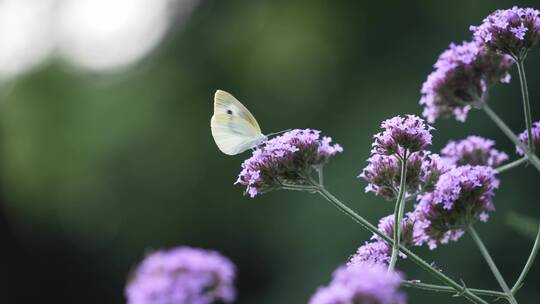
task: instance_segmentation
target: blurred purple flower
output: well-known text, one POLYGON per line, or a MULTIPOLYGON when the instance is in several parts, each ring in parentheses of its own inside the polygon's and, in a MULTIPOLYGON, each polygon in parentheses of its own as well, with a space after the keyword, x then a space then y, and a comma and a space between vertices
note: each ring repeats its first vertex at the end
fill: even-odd
POLYGON ((475 39, 481 43, 485 44, 489 49, 497 51, 519 58, 523 57, 527 50, 537 43, 540 36, 540 24, 539 11, 531 8, 519 8, 515 6, 513 8, 504 10, 497 10, 485 18, 480 26, 471 26, 470 29, 473 33, 475 39))
POLYGON ((360 264, 352 267, 340 267, 334 272, 332 280, 328 286, 320 287, 309 301, 309 304, 350 304, 354 303, 363 304, 406 304, 405 294, 398 290, 402 279, 402 275, 394 271, 388 272, 386 266, 375 264, 360 264))
POLYGON ((373 144, 372 154, 389 155, 397 155, 403 158, 406 151, 409 156, 412 153, 420 151, 429 145, 431 145, 432 139, 431 131, 434 129, 423 121, 424 120, 414 115, 406 115, 405 117, 397 116, 386 120, 381 123, 381 127, 383 131, 374 135, 375 140, 373 144))
POLYGON ((217 302, 230 303, 235 300, 235 290, 234 286, 235 268, 231 261, 214 251, 185 247, 179 247, 169 250, 160 250, 148 255, 137 268, 132 279, 128 284, 125 291, 128 304, 209 304, 217 302))
POLYGON ((441 151, 441 158, 446 164, 459 166, 464 165, 477 165, 493 167, 499 166, 508 159, 508 155, 506 153, 499 151, 494 148, 495 144, 495 141, 477 136, 473 135, 459 141, 450 141, 441 151))
MULTIPOLYGON (((535 148, 535 152, 540 158, 540 121, 538 121, 533 123, 532 128, 532 133, 533 143, 535 148)), ((527 130, 526 130, 520 134, 518 136, 521 142, 523 142, 526 147, 528 144, 528 139, 527 130)), ((517 154, 523 156, 524 154, 523 150, 521 148, 517 147, 516 146, 516 150, 517 154)))
POLYGON ((488 212, 495 210, 493 203, 494 190, 499 187, 499 182, 495 177, 495 171, 492 167, 466 165, 450 169, 440 177, 433 192, 419 196, 419 201, 413 213, 414 222, 413 235, 413 241, 415 245, 420 246, 426 243, 432 249, 436 248, 438 243, 447 243, 451 240, 457 240, 462 236, 466 227, 478 220, 485 222, 488 218, 488 212))
POLYGON ((245 160, 242 165, 242 170, 236 183, 242 184, 247 187, 246 191, 252 198, 259 194, 275 189, 279 189, 284 184, 301 184, 305 183, 305 175, 310 173, 315 167, 324 165, 329 158, 344 150, 337 144, 332 144, 332 139, 329 137, 320 137, 320 131, 308 129, 303 130, 295 129, 267 141, 264 146, 257 148, 249 159, 245 160))
POLYGON ((424 106, 423 116, 427 118, 428 122, 432 123, 439 118, 446 118, 453 116, 459 121, 465 121, 468 113, 472 107, 478 106, 483 102, 483 98, 489 87, 498 82, 506 83, 510 81, 510 76, 508 72, 512 64, 512 59, 508 56, 499 55, 480 46, 478 42, 464 42, 459 45, 452 43, 439 57, 434 66, 435 70, 428 76, 421 89, 422 96, 419 103, 424 106))

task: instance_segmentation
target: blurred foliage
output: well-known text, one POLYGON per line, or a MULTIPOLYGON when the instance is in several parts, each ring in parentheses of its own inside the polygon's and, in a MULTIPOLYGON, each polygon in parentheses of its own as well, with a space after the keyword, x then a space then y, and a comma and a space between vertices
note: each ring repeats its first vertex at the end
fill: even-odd
MULTIPOLYGON (((536 1, 306 1, 209 1, 201 1, 187 21, 172 29, 166 41, 151 56, 129 70, 114 74, 87 74, 67 67, 62 61, 50 62, 37 71, 4 84, 0 90, 1 169, 2 195, 0 224, 5 241, 1 255, 0 298, 2 303, 103 303, 122 303, 124 282, 130 269, 149 249, 185 245, 218 249, 239 265, 239 303, 304 303, 319 285, 328 283, 332 271, 369 238, 369 234, 316 195, 279 191, 251 199, 242 195, 243 188, 233 185, 245 155, 226 157, 216 148, 209 131, 213 92, 218 88, 230 91, 250 108, 266 133, 287 129, 308 127, 322 130, 345 148, 345 153, 332 160, 325 170, 328 188, 354 209, 373 222, 392 212, 392 204, 363 192, 364 182, 356 179, 370 151, 371 139, 383 119, 404 113, 420 113, 419 90, 436 59, 451 41, 470 40, 469 25, 478 24, 490 11, 515 5, 539 7, 536 1)), ((514 211, 538 217, 538 173, 530 168, 518 168, 501 176, 502 184, 495 201, 498 210, 487 223, 477 227, 503 273, 511 283, 518 275, 530 249, 529 241, 504 225, 505 214, 514 211)), ((418 253, 436 264, 456 280, 464 279, 469 287, 497 289, 497 285, 471 240, 467 237, 435 251, 419 248, 418 253)), ((498 147, 512 155, 515 148, 481 112, 472 112, 466 124, 450 120, 437 122, 433 150, 438 151, 448 140, 476 134, 498 140, 498 147)), ((512 84, 494 87, 489 101, 515 131, 523 129, 523 116, 516 70, 512 84)), ((540 118, 540 53, 537 48, 530 53, 527 65, 534 120, 540 118)), ((465 299, 407 289, 411 303, 465 303, 465 299)), ((536 301, 539 291, 532 288, 540 283, 540 267, 536 263, 517 298, 527 304, 536 301)), ((408 278, 437 283, 407 260, 398 265, 408 278)))
POLYGON ((507 224, 515 230, 525 236, 530 238, 534 240, 539 232, 540 220, 521 214, 516 213, 514 212, 510 212, 506 219, 507 224))

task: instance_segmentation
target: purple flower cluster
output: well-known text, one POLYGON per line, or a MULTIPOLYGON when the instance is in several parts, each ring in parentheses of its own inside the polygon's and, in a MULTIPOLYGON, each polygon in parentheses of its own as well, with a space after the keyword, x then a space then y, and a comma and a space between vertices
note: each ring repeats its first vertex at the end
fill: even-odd
POLYGON ((234 286, 235 268, 231 261, 214 251, 185 247, 180 247, 169 250, 163 250, 157 251, 146 257, 136 270, 133 278, 128 284, 125 291, 128 304, 157 304, 172 303, 195 304, 209 304, 217 302, 230 303, 235 300, 235 290, 234 286))
POLYGON ((472 107, 480 105, 489 87, 498 82, 506 83, 510 81, 510 76, 508 72, 512 64, 512 59, 508 56, 500 55, 484 48, 477 42, 464 42, 459 45, 452 43, 439 57, 434 66, 435 70, 428 76, 421 89, 422 97, 419 103, 424 106, 423 116, 431 123, 440 118, 446 118, 453 115, 458 121, 465 121, 468 113, 472 107))
POLYGON ((359 176, 367 181, 366 192, 372 192, 383 197, 388 200, 392 200, 398 195, 401 176, 401 164, 405 159, 407 163, 406 183, 405 196, 414 196, 432 183, 438 168, 438 156, 422 150, 431 144, 432 138, 431 132, 433 128, 418 117, 413 115, 408 115, 404 117, 397 116, 382 122, 381 127, 383 131, 375 134, 370 157, 367 165, 359 176))
POLYGON ((308 129, 303 130, 295 129, 267 141, 264 146, 256 149, 250 158, 244 161, 242 165, 242 170, 236 183, 248 186, 246 191, 252 198, 257 195, 274 189, 278 189, 284 185, 289 184, 302 184, 305 180, 305 175, 308 175, 315 167, 324 165, 329 158, 344 150, 337 144, 333 144, 330 137, 320 137, 320 131, 308 129))
POLYGON ((441 151, 441 159, 449 165, 455 165, 459 166, 464 165, 476 165, 494 167, 499 166, 508 159, 508 155, 506 153, 499 151, 494 148, 495 144, 495 141, 477 136, 469 136, 461 141, 450 141, 441 151))
POLYGON ((361 246, 357 249, 356 253, 350 257, 347 263, 347 266, 353 266, 366 263, 371 264, 379 264, 388 265, 390 261, 391 257, 392 246, 384 241, 370 241, 361 246))
MULTIPOLYGON (((353 266, 366 263, 382 264, 386 265, 389 263, 392 250, 392 246, 380 237, 376 235, 372 235, 371 242, 366 242, 363 246, 359 247, 356 253, 350 258, 346 266, 353 266)), ((400 243, 406 246, 413 244, 413 229, 415 221, 414 222, 413 214, 409 213, 403 219, 401 223, 400 235, 400 243)), ((394 214, 381 218, 377 229, 389 237, 393 237, 394 225, 394 214)), ((403 257, 406 257, 402 254, 399 254, 403 257)))
MULTIPOLYGON (((400 178, 401 180, 400 160, 393 156, 374 154, 368 160, 368 164, 359 176, 369 182, 364 191, 370 192, 383 197, 388 200, 394 200, 399 190, 400 178)), ((407 161, 406 184, 406 197, 408 197, 432 188, 438 177, 444 170, 439 159, 438 155, 430 153, 426 151, 421 151, 411 155, 407 161)))
POLYGON ((477 26, 471 26, 470 29, 473 33, 475 39, 485 45, 490 49, 511 55, 517 59, 523 56, 527 50, 533 46, 537 42, 540 37, 540 22, 539 11, 531 8, 519 8, 514 6, 513 8, 504 10, 498 10, 486 17, 481 25, 477 26))
POLYGON ((401 273, 393 272, 388 272, 386 266, 375 264, 360 264, 353 267, 340 267, 334 272, 332 280, 328 286, 320 287, 312 297, 308 304, 350 304, 354 303, 363 304, 405 304, 406 300, 405 295, 398 290, 402 279, 401 273))
POLYGON ((420 151, 432 143, 432 138, 431 132, 433 128, 425 123, 422 119, 414 115, 408 115, 404 117, 397 116, 382 122, 381 127, 383 131, 374 135, 375 140, 373 144, 372 154, 389 155, 397 155, 403 158, 405 153, 412 153, 420 151))
MULTIPOLYGON (((533 123, 532 134, 533 143, 535 148, 535 152, 540 158, 540 121, 536 121, 538 122, 533 123)), ((518 136, 522 143, 523 142, 527 147, 528 143, 528 137, 527 130, 526 130, 520 134, 518 136)), ((521 148, 517 147, 516 146, 516 150, 517 154, 523 156, 524 154, 523 150, 521 148)))
POLYGON ((494 190, 499 187, 499 182, 495 177, 495 170, 489 167, 465 165, 451 169, 440 177, 433 192, 419 196, 419 202, 415 209, 414 216, 413 243, 418 246, 426 244, 432 249, 437 247, 437 243, 446 243, 451 240, 457 240, 462 236, 466 227, 478 220, 485 222, 488 218, 488 212, 495 209, 493 203, 494 190))

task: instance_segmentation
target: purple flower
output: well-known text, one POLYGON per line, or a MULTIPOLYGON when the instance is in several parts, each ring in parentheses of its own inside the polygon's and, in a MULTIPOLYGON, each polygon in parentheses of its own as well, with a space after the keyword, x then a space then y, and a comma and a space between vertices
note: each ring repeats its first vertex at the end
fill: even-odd
POLYGON ((499 182, 495 177, 495 171, 492 167, 466 165, 450 169, 440 177, 433 192, 419 196, 419 202, 416 206, 414 213, 413 241, 415 245, 420 246, 425 243, 432 249, 437 247, 437 243, 446 243, 451 240, 457 240, 462 236, 466 227, 478 220, 485 222, 488 218, 488 212, 495 209, 493 203, 494 190, 499 187, 499 182))
POLYGON ((513 8, 504 10, 497 10, 485 18, 480 26, 471 26, 470 29, 473 33, 475 39, 484 44, 490 49, 511 55, 517 59, 522 58, 529 48, 536 44, 540 36, 540 24, 539 11, 531 8, 519 8, 515 6, 513 8))
POLYGON ((477 165, 493 167, 499 166, 508 159, 508 155, 505 153, 494 149, 495 141, 472 135, 460 141, 451 141, 441 150, 441 159, 449 165, 477 165))
POLYGON ((508 56, 499 55, 482 47, 476 42, 464 42, 460 45, 450 44, 449 48, 442 53, 434 65, 435 70, 428 76, 421 89, 422 97, 419 103, 424 106, 423 116, 427 118, 428 122, 432 123, 439 118, 446 118, 453 116, 459 121, 465 121, 468 113, 472 107, 478 106, 483 102, 483 98, 489 87, 498 82, 510 82, 510 76, 508 72, 512 64, 512 59, 508 56))
MULTIPOLYGON (((375 154, 368 159, 368 164, 359 176, 369 182, 365 189, 366 192, 372 192, 383 197, 388 200, 393 200, 396 198, 399 188, 401 176, 401 161, 394 156, 375 154)), ((421 151, 411 155, 407 161, 406 188, 406 197, 413 196, 424 191, 431 189, 443 170, 438 155, 425 151, 421 151)))
POLYGON ((397 155, 403 158, 405 153, 410 154, 421 150, 431 144, 432 138, 431 132, 433 128, 425 123, 422 119, 414 115, 408 115, 404 117, 397 116, 382 122, 381 127, 383 131, 374 135, 375 140, 373 144, 372 154, 391 155, 397 155))
POLYGON ((145 258, 143 262, 138 266, 131 281, 127 285, 125 292, 128 304, 166 304, 171 303, 194 304, 209 304, 217 302, 230 303, 235 300, 234 280, 235 276, 235 268, 231 261, 214 251, 185 247, 178 247, 173 249, 156 251, 145 258))
MULTIPOLYGON (((363 263, 373 263, 386 265, 389 263, 392 250, 392 246, 380 237, 376 235, 372 235, 371 242, 366 242, 365 244, 358 248, 357 252, 349 259, 347 266, 354 266, 363 263)), ((412 244, 413 238, 413 233, 414 221, 413 214, 409 213, 403 219, 401 223, 400 236, 401 245, 402 244, 406 246, 412 244)), ((394 214, 381 218, 377 229, 389 237, 393 238, 394 226, 394 214)), ((406 256, 400 252, 400 256, 404 257, 406 256)))
MULTIPOLYGON (((400 240, 402 244, 407 245, 412 243, 412 235, 414 223, 414 218, 410 216, 413 214, 407 214, 402 220, 400 230, 401 235, 400 240)), ((382 232, 387 236, 392 237, 394 232, 394 224, 395 218, 393 213, 389 215, 384 217, 379 220, 378 230, 382 232)), ((380 241, 385 241, 378 236, 375 235, 371 238, 380 241)))
POLYGON ((312 297, 308 304, 405 304, 406 300, 405 295, 398 290, 402 279, 402 275, 394 271, 388 272, 386 267, 382 265, 372 264, 360 264, 353 267, 340 267, 334 272, 332 280, 328 286, 320 287, 312 297))
POLYGON ((435 186, 439 179, 441 175, 447 172, 451 168, 448 166, 441 160, 439 155, 437 154, 426 152, 427 156, 422 165, 423 166, 422 171, 423 172, 422 179, 422 187, 421 192, 430 192, 434 190, 435 186))
MULTIPOLYGON (((540 121, 536 121, 538 122, 533 123, 532 129, 532 133, 533 143, 535 148, 535 152, 540 158, 540 121)), ((527 147, 528 143, 528 139, 527 130, 526 130, 520 134, 518 136, 521 142, 523 142, 527 147)), ((516 150, 517 154, 523 156, 524 154, 523 150, 521 148, 517 147, 516 146, 516 150)))
POLYGON ((320 137, 320 131, 308 129, 303 130, 295 129, 267 141, 265 145, 255 150, 250 158, 244 161, 242 165, 242 170, 236 183, 247 186, 246 192, 253 198, 257 195, 274 189, 278 189, 284 185, 289 184, 302 184, 306 182, 305 175, 308 174, 316 167, 324 165, 328 159, 338 153, 343 151, 342 147, 337 144, 332 144, 331 138, 327 137, 320 137))
POLYGON ((365 263, 378 264, 389 265, 392 248, 391 246, 385 242, 376 240, 378 241, 365 242, 365 244, 361 246, 357 249, 356 253, 350 257, 347 263, 347 266, 353 266, 365 263))

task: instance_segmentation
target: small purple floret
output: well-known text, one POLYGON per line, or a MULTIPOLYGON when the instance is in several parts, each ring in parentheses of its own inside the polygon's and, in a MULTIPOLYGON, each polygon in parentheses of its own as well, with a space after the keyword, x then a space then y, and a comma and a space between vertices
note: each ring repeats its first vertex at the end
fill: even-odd
MULTIPOLYGON (((538 121, 532 124, 532 132, 533 144, 535 148, 535 152, 540 158, 540 121, 538 121)), ((527 130, 526 130, 520 134, 518 136, 521 142, 526 146, 528 146, 528 137, 527 130)), ((517 147, 516 146, 516 150, 517 154, 523 156, 524 154, 523 150, 521 148, 517 147)))
POLYGON ((125 292, 128 304, 157 304, 172 303, 195 304, 209 304, 217 302, 232 303, 235 299, 234 281, 235 277, 235 267, 230 260, 214 251, 185 247, 179 247, 169 250, 160 250, 148 255, 137 268, 132 279, 126 287, 125 292))

